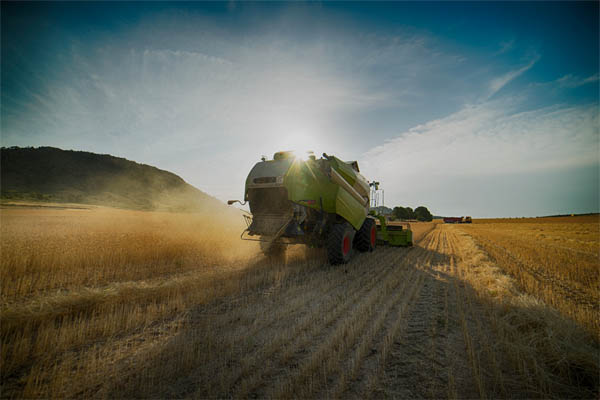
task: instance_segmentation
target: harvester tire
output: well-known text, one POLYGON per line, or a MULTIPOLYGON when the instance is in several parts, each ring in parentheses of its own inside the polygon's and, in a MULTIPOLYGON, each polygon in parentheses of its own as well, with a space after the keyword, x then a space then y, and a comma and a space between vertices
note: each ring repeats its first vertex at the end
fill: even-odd
POLYGON ((366 218, 361 227, 356 234, 354 241, 354 246, 358 251, 362 252, 373 251, 376 246, 376 233, 377 235, 375 219, 370 218, 366 218))
POLYGON ((327 251, 328 259, 331 264, 344 264, 348 262, 352 255, 352 244, 356 231, 347 223, 339 223, 332 226, 327 239, 327 251))

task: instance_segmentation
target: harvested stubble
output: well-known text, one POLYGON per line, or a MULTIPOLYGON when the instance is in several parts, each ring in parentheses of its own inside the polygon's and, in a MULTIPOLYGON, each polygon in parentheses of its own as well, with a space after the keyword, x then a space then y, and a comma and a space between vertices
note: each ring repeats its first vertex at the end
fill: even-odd
POLYGON ((489 259, 469 236, 456 227, 413 223, 415 248, 379 248, 373 253, 357 254, 347 266, 328 266, 324 252, 291 246, 285 262, 272 262, 257 254, 258 246, 239 241, 239 224, 205 216, 152 213, 97 209, 88 211, 2 210, 2 250, 12 251, 10 260, 21 271, 16 275, 3 257, 2 272, 21 285, 2 294, 2 397, 167 397, 221 398, 226 397, 379 397, 454 397, 597 397, 598 367, 594 354, 599 348, 583 331, 534 298, 519 292, 518 285, 489 259), (37 255, 38 249, 51 257, 51 269, 37 255), (87 260, 89 254, 105 261, 87 260))

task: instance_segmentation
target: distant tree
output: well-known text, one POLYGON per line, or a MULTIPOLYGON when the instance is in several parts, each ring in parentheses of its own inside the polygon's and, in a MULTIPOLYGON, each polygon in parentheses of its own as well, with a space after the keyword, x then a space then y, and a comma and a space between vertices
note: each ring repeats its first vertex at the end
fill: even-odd
POLYGON ((414 211, 409 207, 404 207, 398 206, 393 208, 392 214, 395 218, 396 219, 414 219, 415 217, 414 211))
POLYGON ((414 210, 415 218, 420 221, 432 221, 433 217, 429 210, 425 207, 423 206, 419 206, 414 210))
POLYGON ((406 211, 404 207, 403 207, 398 206, 393 208, 392 214, 395 220, 396 219, 406 219, 406 211))
POLYGON ((412 219, 416 219, 420 221, 432 221, 433 217, 427 208, 423 206, 419 206, 414 210, 410 207, 404 207, 398 206, 393 208, 392 214, 395 219, 400 219, 405 220, 412 219))

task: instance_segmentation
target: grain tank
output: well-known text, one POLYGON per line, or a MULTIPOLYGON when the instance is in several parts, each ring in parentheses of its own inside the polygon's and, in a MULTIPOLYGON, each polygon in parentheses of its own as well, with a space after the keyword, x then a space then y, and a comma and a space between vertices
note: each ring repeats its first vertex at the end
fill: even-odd
MULTIPOLYGON (((319 159, 312 155, 304 159, 289 151, 276 152, 271 160, 263 159, 252 168, 245 182, 244 202, 249 204, 251 216, 248 220, 248 227, 242 234, 243 239, 261 241, 261 247, 265 253, 271 255, 283 252, 286 244, 301 243, 316 247, 326 247, 329 261, 334 264, 348 262, 354 249, 362 252, 374 250, 376 244, 376 226, 375 219, 369 215, 369 183, 360 173, 357 161, 344 161, 332 155, 323 154, 319 159)), ((232 204, 236 201, 228 201, 232 204)))

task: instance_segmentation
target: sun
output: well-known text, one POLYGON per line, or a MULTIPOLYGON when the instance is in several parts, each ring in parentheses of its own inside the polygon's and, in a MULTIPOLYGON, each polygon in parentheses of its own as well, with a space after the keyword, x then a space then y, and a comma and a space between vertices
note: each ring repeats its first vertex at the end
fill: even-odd
POLYGON ((284 137, 278 144, 279 146, 279 151, 290 151, 294 153, 296 157, 300 158, 304 160, 308 159, 309 155, 313 153, 317 154, 316 153, 318 149, 321 149, 317 141, 314 137, 304 134, 295 134, 284 137))

